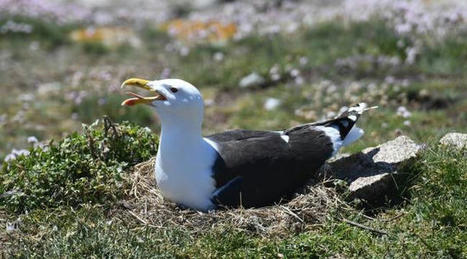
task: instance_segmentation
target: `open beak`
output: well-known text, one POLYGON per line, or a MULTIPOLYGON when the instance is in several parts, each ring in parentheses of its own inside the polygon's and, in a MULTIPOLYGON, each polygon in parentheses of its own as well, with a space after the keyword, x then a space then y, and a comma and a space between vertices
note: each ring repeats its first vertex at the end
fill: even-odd
POLYGON ((121 105, 124 106, 132 106, 138 104, 149 104, 157 100, 167 100, 166 97, 156 90, 153 89, 148 85, 149 81, 147 80, 136 78, 131 78, 126 80, 122 83, 121 88, 124 88, 128 86, 133 86, 141 88, 146 90, 149 91, 155 95, 151 96, 145 97, 132 92, 128 92, 126 93, 132 96, 134 98, 130 98, 123 101, 121 105))

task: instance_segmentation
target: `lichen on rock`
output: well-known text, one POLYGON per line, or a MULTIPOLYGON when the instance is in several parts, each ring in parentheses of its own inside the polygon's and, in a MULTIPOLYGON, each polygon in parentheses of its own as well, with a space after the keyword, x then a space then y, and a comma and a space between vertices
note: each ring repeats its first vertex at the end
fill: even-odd
POLYGON ((441 144, 453 147, 459 149, 466 148, 467 146, 467 134, 452 132, 454 133, 449 133, 442 137, 440 141, 441 144))

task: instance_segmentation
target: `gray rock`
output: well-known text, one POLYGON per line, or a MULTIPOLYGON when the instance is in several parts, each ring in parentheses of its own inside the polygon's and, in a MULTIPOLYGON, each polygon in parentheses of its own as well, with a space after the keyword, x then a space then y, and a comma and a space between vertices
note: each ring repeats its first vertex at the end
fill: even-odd
POLYGON ((274 110, 280 106, 282 102, 278 99, 277 98, 273 98, 269 97, 271 98, 267 98, 263 106, 265 110, 270 111, 274 110))
POLYGON ((343 156, 329 163, 325 170, 327 175, 331 174, 333 178, 344 180, 349 184, 350 197, 362 199, 371 204, 380 204, 395 197, 399 191, 398 183, 404 178, 404 173, 399 171, 401 163, 409 160, 415 157, 420 151, 422 147, 406 136, 399 137, 375 147, 366 148, 361 152, 355 154, 343 156))
POLYGON ((381 162, 394 164, 402 162, 415 157, 421 149, 422 146, 417 144, 407 136, 400 136, 395 139, 382 144, 376 147, 372 148, 372 147, 364 149, 362 153, 368 154, 376 152, 373 158, 373 162, 381 162))
POLYGON ((254 72, 244 77, 240 80, 239 85, 242 88, 246 88, 260 85, 264 83, 265 81, 265 79, 260 75, 254 72))
POLYGON ((467 134, 459 133, 449 133, 447 134, 441 138, 440 142, 441 144, 451 146, 458 149, 466 148, 467 146, 467 134))

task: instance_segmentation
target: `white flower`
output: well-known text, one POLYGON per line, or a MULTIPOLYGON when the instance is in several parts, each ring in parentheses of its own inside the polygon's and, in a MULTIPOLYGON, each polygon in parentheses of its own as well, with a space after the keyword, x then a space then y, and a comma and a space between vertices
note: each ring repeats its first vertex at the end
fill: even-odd
POLYGON ((18 149, 20 150, 13 149, 12 154, 13 152, 16 156, 25 155, 25 156, 29 155, 30 152, 28 150, 24 149, 18 149))
POLYGON ((271 75, 274 74, 279 74, 279 69, 280 71, 279 65, 275 64, 270 68, 269 72, 271 75))
POLYGON ((299 76, 294 79, 296 80, 294 80, 296 85, 302 85, 304 82, 304 78, 300 76, 299 76))
POLYGON ((9 154, 4 158, 4 162, 7 162, 15 159, 19 156, 21 155, 25 155, 26 156, 30 154, 31 153, 27 150, 23 149, 16 150, 18 149, 13 149, 10 154, 9 154))
POLYGON ((418 51, 416 47, 414 47, 406 49, 407 59, 406 57, 406 62, 409 64, 413 64, 415 61, 416 57, 418 53, 418 51))
POLYGON ((180 55, 182 56, 186 56, 190 53, 190 49, 187 47, 182 47, 180 50, 180 55))
POLYGON ((9 32, 18 33, 18 32, 28 34, 32 32, 33 28, 33 26, 25 23, 17 23, 13 21, 9 20, 7 22, 0 27, 0 33, 5 34, 9 32))
POLYGON ((12 153, 8 154, 4 159, 4 162, 6 162, 16 159, 16 155, 12 153))
POLYGON ((11 222, 13 223, 8 222, 6 225, 6 232, 12 232, 17 230, 18 228, 18 224, 15 222, 11 222))
POLYGON ((404 118, 409 118, 411 116, 411 112, 408 111, 406 107, 402 106, 399 106, 397 110, 397 115, 398 115, 404 118))
POLYGON ((300 71, 297 69, 293 69, 290 71, 290 75, 295 78, 296 77, 300 74, 300 71))
POLYGON ((271 74, 270 78, 272 79, 270 80, 276 81, 280 80, 281 76, 280 74, 271 74))
POLYGON ((38 139, 34 136, 30 136, 27 138, 27 142, 30 143, 34 144, 38 142, 38 139))
POLYGON ((412 28, 411 24, 407 23, 403 23, 405 24, 399 24, 395 26, 395 30, 400 34, 405 34, 410 32, 412 28))
POLYGON ((224 54, 221 52, 216 52, 213 57, 215 61, 219 62, 223 60, 224 58, 224 54))

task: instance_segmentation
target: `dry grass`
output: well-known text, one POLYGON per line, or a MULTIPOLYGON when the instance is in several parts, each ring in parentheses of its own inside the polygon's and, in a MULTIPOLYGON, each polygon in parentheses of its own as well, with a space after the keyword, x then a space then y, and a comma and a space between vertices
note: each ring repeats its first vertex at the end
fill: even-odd
POLYGON ((326 218, 332 217, 332 212, 338 209, 352 209, 346 203, 340 200, 334 188, 325 187, 322 181, 316 184, 312 184, 290 201, 266 207, 253 209, 243 209, 245 208, 212 211, 205 213, 182 208, 163 198, 156 186, 153 172, 154 158, 146 162, 136 165, 131 175, 132 187, 128 194, 130 198, 122 202, 120 207, 114 212, 126 217, 136 219, 144 224, 157 228, 165 228, 176 226, 183 226, 185 230, 194 233, 211 229, 233 229, 265 237, 276 236, 284 236, 309 230, 323 223, 326 218))

